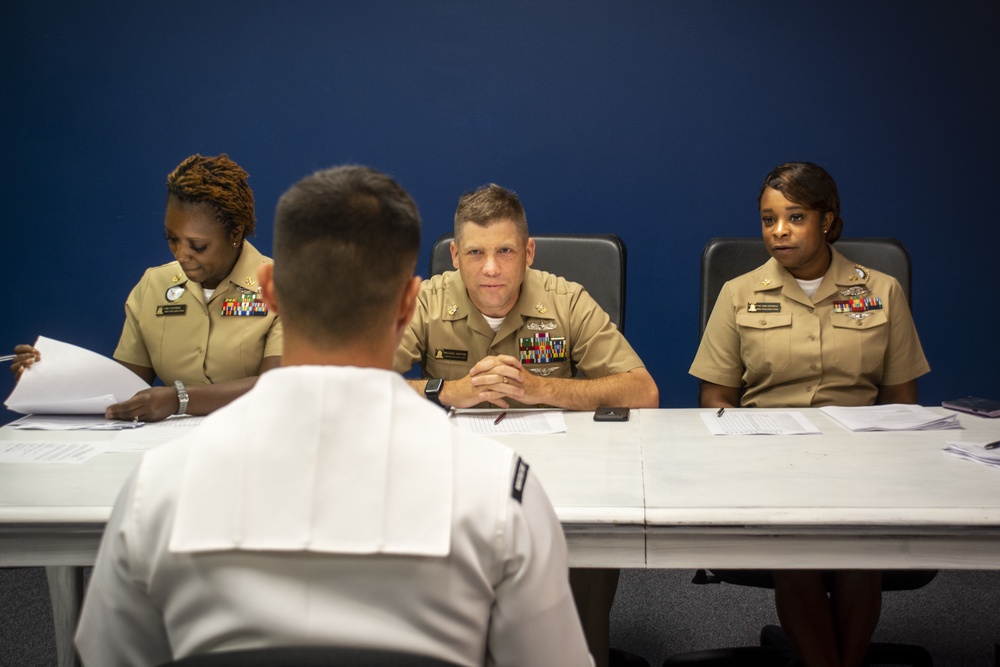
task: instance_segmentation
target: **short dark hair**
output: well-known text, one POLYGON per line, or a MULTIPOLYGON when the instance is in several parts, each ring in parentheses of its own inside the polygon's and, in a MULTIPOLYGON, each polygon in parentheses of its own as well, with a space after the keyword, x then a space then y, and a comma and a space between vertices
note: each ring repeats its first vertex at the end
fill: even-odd
POLYGON ((248 183, 248 173, 225 154, 206 157, 196 154, 187 158, 168 175, 166 184, 169 196, 184 202, 206 204, 215 210, 215 218, 231 235, 241 229, 241 239, 253 235, 255 230, 254 197, 248 183))
POLYGON ((808 209, 818 211, 822 217, 828 212, 833 214, 833 221, 826 235, 826 240, 832 244, 841 236, 843 221, 840 215, 840 202, 836 184, 830 175, 821 167, 815 164, 806 162, 791 162, 780 165, 771 171, 764 180, 758 198, 758 207, 766 189, 771 188, 780 192, 788 200, 808 209))
POLYGON ((420 218, 416 204, 405 190, 387 175, 364 166, 348 165, 319 171, 293 185, 279 200, 275 217, 274 246, 274 281, 281 314, 286 322, 321 345, 355 340, 388 325, 406 281, 413 276, 420 244, 420 218))
POLYGON ((525 211, 515 192, 491 183, 471 192, 467 192, 460 197, 454 220, 454 236, 456 241, 460 239, 462 227, 468 222, 483 226, 498 220, 512 220, 525 243, 529 237, 525 211))

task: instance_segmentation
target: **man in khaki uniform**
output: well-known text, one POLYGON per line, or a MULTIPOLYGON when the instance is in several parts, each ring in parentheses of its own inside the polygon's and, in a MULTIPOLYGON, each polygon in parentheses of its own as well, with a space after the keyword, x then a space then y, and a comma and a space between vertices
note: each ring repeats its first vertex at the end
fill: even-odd
MULTIPOLYGON (((396 352, 393 367, 397 372, 406 372, 419 361, 424 377, 409 384, 439 405, 463 408, 477 405, 507 407, 546 405, 572 410, 592 410, 601 406, 656 408, 660 402, 656 384, 633 349, 603 311, 581 285, 530 267, 536 246, 529 236, 523 207, 514 193, 492 183, 461 197, 455 215, 454 240, 450 247, 455 270, 430 278, 422 283, 413 318, 396 352)), ((591 652, 598 667, 609 664, 609 616, 617 586, 619 570, 575 569, 570 572, 571 584, 591 652)))
POLYGON ((413 387, 444 406, 467 407, 483 404, 507 407, 546 405, 574 410, 590 410, 602 406, 658 408, 658 389, 641 360, 596 301, 578 284, 532 268, 535 244, 529 237, 524 210, 515 194, 497 185, 488 185, 461 197, 455 216, 455 239, 450 248, 456 271, 434 276, 422 284, 415 315, 395 355, 394 369, 406 373, 414 363, 421 363, 424 379, 410 381, 413 387))

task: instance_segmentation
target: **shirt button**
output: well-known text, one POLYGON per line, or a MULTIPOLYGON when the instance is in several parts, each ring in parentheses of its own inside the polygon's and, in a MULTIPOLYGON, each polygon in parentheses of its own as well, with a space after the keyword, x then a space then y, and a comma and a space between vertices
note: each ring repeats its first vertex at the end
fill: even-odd
POLYGON ((809 335, 808 338, 809 341, 814 341, 816 340, 816 336, 814 335, 809 335))
POLYGON ((817 366, 816 364, 812 364, 810 367, 811 370, 817 370, 817 366))
POLYGON ((812 387, 806 387, 805 390, 806 392, 810 392, 812 391, 812 387))

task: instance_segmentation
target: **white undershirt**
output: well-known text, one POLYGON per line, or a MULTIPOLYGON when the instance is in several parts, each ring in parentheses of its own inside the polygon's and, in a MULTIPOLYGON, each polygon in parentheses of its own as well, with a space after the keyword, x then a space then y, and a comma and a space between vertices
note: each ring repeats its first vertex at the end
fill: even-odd
POLYGON ((208 303, 214 294, 215 289, 211 289, 203 288, 203 291, 205 303, 208 303))
POLYGON ((497 333, 503 322, 506 317, 495 318, 484 315, 484 318, 494 333, 497 333))
POLYGON ((811 299, 819 287, 823 280, 822 275, 821 277, 813 280, 805 280, 795 279, 804 293, 811 299))

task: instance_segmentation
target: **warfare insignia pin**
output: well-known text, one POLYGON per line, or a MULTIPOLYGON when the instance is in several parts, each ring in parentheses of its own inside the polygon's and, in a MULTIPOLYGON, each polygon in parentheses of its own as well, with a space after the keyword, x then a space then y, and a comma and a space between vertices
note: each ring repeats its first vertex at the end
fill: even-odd
POLYGON ((555 322, 549 321, 535 322, 534 321, 527 323, 526 328, 533 331, 548 331, 556 329, 559 325, 555 322))
POLYGON ((452 304, 448 309, 448 311, 447 311, 449 315, 453 315, 457 312, 458 308, 457 304, 452 304))
POLYGON ((180 299, 183 294, 185 290, 185 287, 179 285, 168 288, 165 293, 165 297, 168 302, 172 303, 180 299))

